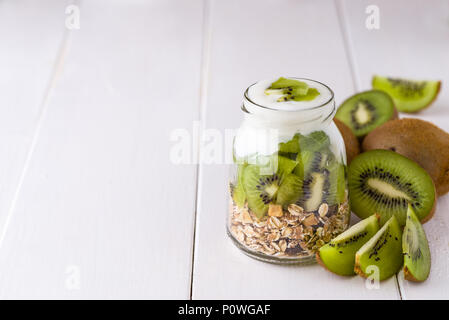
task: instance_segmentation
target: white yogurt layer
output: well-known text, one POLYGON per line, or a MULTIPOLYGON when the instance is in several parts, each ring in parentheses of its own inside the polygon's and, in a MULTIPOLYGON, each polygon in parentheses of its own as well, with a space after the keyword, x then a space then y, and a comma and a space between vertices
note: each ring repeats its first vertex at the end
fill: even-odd
POLYGON ((265 91, 276 79, 260 81, 248 88, 243 104, 246 111, 244 119, 234 142, 234 154, 237 158, 252 154, 263 154, 268 155, 277 151, 279 142, 287 142, 297 133, 305 135, 318 130, 322 130, 334 141, 331 145, 331 149, 337 157, 340 157, 338 147, 343 141, 334 124, 324 124, 323 121, 331 122, 335 111, 335 103, 333 99, 333 92, 326 86, 313 80, 297 79, 308 84, 310 88, 315 88, 320 94, 311 101, 290 101, 280 102, 276 101, 283 95, 266 95, 265 91))
POLYGON ((258 82, 250 87, 249 87, 247 95, 250 100, 254 103, 267 108, 286 111, 297 111, 311 108, 322 105, 329 101, 332 97, 332 93, 329 88, 322 84, 314 81, 303 79, 296 79, 306 83, 311 88, 315 88, 320 94, 311 101, 286 101, 280 102, 276 101, 283 95, 273 94, 268 95, 264 92, 271 84, 277 80, 277 78, 270 80, 263 80, 258 82))

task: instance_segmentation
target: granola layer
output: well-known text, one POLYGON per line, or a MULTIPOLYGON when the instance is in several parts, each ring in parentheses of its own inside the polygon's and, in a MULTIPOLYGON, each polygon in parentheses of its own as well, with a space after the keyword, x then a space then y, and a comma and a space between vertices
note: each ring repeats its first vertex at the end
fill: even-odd
POLYGON ((286 210, 279 206, 273 205, 270 209, 267 216, 259 219, 253 214, 246 204, 240 209, 231 199, 230 209, 229 226, 230 232, 237 241, 248 249, 253 251, 271 256, 282 257, 305 257, 313 255, 321 247, 346 229, 349 223, 349 206, 346 196, 343 203, 330 206, 326 203, 322 203, 316 211, 311 212, 307 212, 301 207, 295 204, 290 204, 286 210))

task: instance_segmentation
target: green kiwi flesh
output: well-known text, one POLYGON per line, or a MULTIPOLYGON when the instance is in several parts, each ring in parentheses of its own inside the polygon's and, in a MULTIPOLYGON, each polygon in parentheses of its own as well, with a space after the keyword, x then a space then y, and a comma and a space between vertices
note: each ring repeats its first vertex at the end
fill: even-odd
POLYGON ((251 159, 242 162, 238 167, 236 183, 231 187, 233 201, 237 206, 242 207, 247 203, 249 208, 259 219, 268 213, 269 204, 279 204, 285 207, 292 203, 300 204, 306 211, 315 211, 323 203, 330 205, 341 203, 344 199, 346 190, 346 168, 342 161, 338 161, 330 149, 330 139, 324 131, 315 131, 307 135, 296 134, 288 141, 280 143, 278 151, 270 156, 251 155, 251 159))
POLYGON ((371 150, 357 156, 351 163, 348 170, 348 183, 351 209, 358 216, 363 219, 377 212, 381 217, 381 226, 394 215, 398 219, 399 225, 404 226, 406 222, 406 217, 409 201, 419 219, 423 220, 432 214, 434 210, 436 192, 432 179, 425 170, 413 161, 392 151, 386 150, 371 150))
POLYGON ((284 204, 283 201, 295 202, 299 197, 301 193, 302 183, 299 177, 291 173, 296 166, 298 162, 281 156, 275 155, 266 158, 265 165, 249 164, 243 171, 242 178, 242 182, 246 196, 248 206, 254 213, 257 217, 261 218, 267 213, 270 203, 277 203, 284 204))
POLYGON ((425 232, 419 220, 414 212, 413 208, 409 205, 408 207, 406 224, 403 233, 402 244, 404 259, 404 278, 411 281, 421 282, 426 280, 429 276, 431 264, 431 256, 429 247, 425 232))
POLYGON ((355 264, 354 271, 363 277, 374 277, 378 276, 378 280, 384 280, 396 274, 401 268, 403 264, 402 247, 402 234, 401 229, 395 216, 392 216, 377 233, 358 250, 355 255, 355 264), (379 274, 375 274, 377 270, 379 274))
POLYGON ((325 203, 329 205, 337 204, 342 202, 344 198, 346 188, 345 171, 345 166, 335 160, 335 156, 327 149, 324 150, 311 152, 307 151, 302 152, 298 158, 299 165, 295 168, 294 173, 300 176, 303 181, 302 196, 298 204, 303 207, 306 211, 316 211, 320 204, 325 203))
POLYGON ((317 257, 318 262, 330 271, 339 275, 347 276, 354 275, 355 254, 370 238, 376 234, 379 229, 378 217, 377 215, 373 215, 359 222, 320 248, 317 257))
POLYGON ((353 95, 343 102, 338 109, 335 117, 349 127, 353 132, 356 137, 361 138, 363 137, 376 128, 389 120, 397 117, 397 113, 393 101, 389 95, 382 91, 378 90, 370 90, 353 95))
POLYGON ((436 98, 440 90, 441 82, 439 81, 421 81, 387 77, 377 76, 373 76, 372 83, 373 88, 387 92, 393 99, 398 110, 402 112, 412 113, 417 112, 429 106, 436 98))
POLYGON ((243 171, 246 165, 242 164, 241 163, 238 167, 237 174, 237 183, 235 187, 233 188, 232 193, 232 197, 234 202, 239 208, 243 207, 246 201, 246 195, 243 184, 243 171))
POLYGON ((309 87, 307 83, 294 79, 290 79, 281 77, 274 82, 265 90, 265 95, 276 94, 282 96, 277 100, 278 102, 289 101, 309 101, 313 99, 320 94, 318 90, 314 88, 309 87))

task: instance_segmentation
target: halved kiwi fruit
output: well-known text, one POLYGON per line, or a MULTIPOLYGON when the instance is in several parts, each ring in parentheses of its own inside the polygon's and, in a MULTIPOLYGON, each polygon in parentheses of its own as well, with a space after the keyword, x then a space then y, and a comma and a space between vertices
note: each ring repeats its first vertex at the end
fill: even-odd
POLYGON ((242 178, 242 182, 245 192, 248 206, 254 213, 259 218, 263 217, 268 211, 269 203, 287 204, 297 201, 301 194, 302 188, 302 181, 299 177, 291 173, 296 166, 298 162, 281 156, 275 155, 266 158, 266 161, 261 161, 266 165, 249 164, 243 171, 242 178))
POLYGON ((384 149, 394 151, 416 162, 426 170, 432 178, 439 196, 446 194, 449 190, 449 134, 431 123, 420 119, 403 118, 387 122, 370 133, 363 141, 363 150, 384 149))
POLYGON ((317 261, 328 270, 337 274, 347 276, 354 275, 355 254, 370 238, 376 234, 379 229, 379 216, 374 214, 356 224, 332 240, 327 244, 321 247, 316 255, 317 261))
POLYGON ((403 265, 402 248, 402 234, 401 229, 395 216, 392 216, 377 233, 356 252, 355 259, 355 264, 354 271, 363 277, 368 277, 374 272, 378 271, 379 280, 384 280, 392 276, 398 272, 403 265))
POLYGON ((373 76, 372 83, 373 88, 387 92, 393 99, 398 110, 402 112, 412 113, 417 112, 429 106, 436 98, 440 90, 441 81, 421 81, 398 78, 385 77, 379 76, 373 76))
POLYGON ((335 118, 341 121, 351 129, 357 138, 362 138, 374 129, 389 120, 397 118, 397 113, 392 98, 384 92, 379 90, 371 90, 356 94, 350 97, 341 104, 336 113, 335 118))
POLYGON ((435 187, 431 178, 425 170, 413 161, 392 151, 384 150, 372 150, 361 154, 354 159, 349 167, 348 174, 348 181, 351 210, 361 218, 365 218, 376 212, 381 216, 381 225, 395 215, 401 226, 405 226, 408 203, 413 207, 418 217, 422 221, 429 220, 435 210, 436 198, 435 187))
POLYGON ((407 213, 407 221, 403 232, 402 245, 404 257, 404 278, 408 280, 418 282, 425 281, 429 276, 431 264, 431 256, 429 247, 425 232, 412 207, 409 205, 407 213))

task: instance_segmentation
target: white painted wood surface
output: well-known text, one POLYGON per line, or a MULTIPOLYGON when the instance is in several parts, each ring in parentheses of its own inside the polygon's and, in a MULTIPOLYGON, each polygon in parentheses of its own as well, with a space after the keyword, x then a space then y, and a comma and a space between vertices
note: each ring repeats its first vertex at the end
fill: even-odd
MULTIPOLYGON (((346 1, 341 3, 343 10, 349 37, 349 47, 354 58, 354 64, 358 80, 358 89, 363 90, 370 88, 372 75, 376 74, 407 77, 419 79, 442 79, 442 89, 438 98, 432 106, 415 115, 401 114, 401 117, 415 117, 432 122, 449 133, 449 91, 447 87, 449 83, 449 2, 442 0, 391 1, 385 0, 375 1, 380 11, 380 30, 367 30, 364 26, 364 21, 367 17, 363 10, 373 1, 365 0, 363 1, 346 1)), ((424 225, 431 249, 432 259, 432 267, 429 279, 425 283, 416 284, 404 281, 402 274, 398 275, 402 295, 402 299, 449 299, 449 194, 439 198, 437 210, 433 219, 424 225)))
MULTIPOLYGON (((0 250, 0 298, 189 298, 196 182, 196 166, 176 166, 169 161, 170 135, 173 128, 190 128, 192 121, 198 118, 198 101, 203 9, 201 1, 84 1, 80 7, 81 28, 70 32, 64 54, 64 62, 49 101, 38 139, 0 250)), ((60 25, 64 26, 64 7, 56 14, 60 25)))
POLYGON ((33 142, 49 92, 49 84, 52 80, 53 72, 64 36, 64 28, 63 24, 64 10, 69 1, 60 1, 44 0, 38 5, 32 0, 26 1, 0 1, 0 8, 0 154, 0 237, 21 181, 23 169, 27 162, 29 151, 32 146, 33 142))
POLYGON ((418 115, 449 131, 449 94, 444 84, 449 82, 449 5, 443 0, 377 1, 381 19, 380 30, 365 29, 366 7, 371 1, 215 0, 178 1, 174 0, 87 0, 75 3, 80 6, 81 29, 69 31, 64 27, 66 0, 5 0, 0 2, 0 201, 0 298, 180 298, 351 299, 448 298, 449 276, 449 215, 449 196, 440 198, 435 218, 425 225, 433 255, 432 274, 426 283, 414 285, 394 278, 382 283, 379 290, 368 290, 360 277, 341 278, 324 271, 319 266, 293 267, 276 266, 252 260, 238 251, 226 237, 224 225, 227 207, 228 166, 222 165, 175 165, 170 162, 170 134, 179 127, 192 131, 193 122, 201 118, 203 128, 224 129, 237 127, 241 119, 240 105, 244 88, 257 80, 275 75, 298 75, 321 80, 335 89, 337 104, 356 90, 369 89, 372 73, 443 79, 443 91, 433 107, 418 115))

